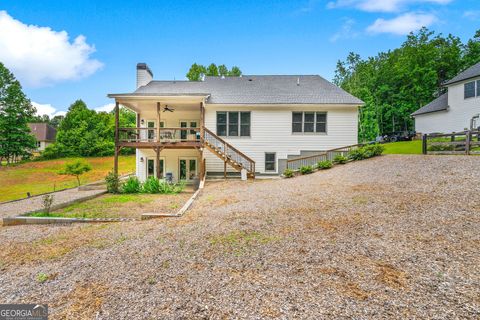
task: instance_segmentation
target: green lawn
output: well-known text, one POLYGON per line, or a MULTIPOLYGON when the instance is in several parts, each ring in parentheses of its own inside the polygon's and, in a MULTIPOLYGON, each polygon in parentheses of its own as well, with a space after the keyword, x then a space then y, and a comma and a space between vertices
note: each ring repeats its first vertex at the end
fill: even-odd
MULTIPOLYGON (((113 157, 94 157, 90 158, 66 158, 34 162, 30 162, 8 167, 0 166, 0 202, 22 198, 26 197, 27 192, 33 195, 60 190, 76 186, 76 178, 72 176, 59 175, 59 171, 63 169, 66 163, 81 159, 88 163, 92 166, 92 170, 86 173, 80 177, 81 183, 83 184, 104 179, 105 175, 113 169, 113 157)), ((130 173, 135 171, 135 156, 121 156, 119 159, 119 174, 123 174, 130 173)))
POLYGON ((422 141, 420 140, 414 140, 412 141, 405 141, 388 143, 382 144, 385 148, 384 154, 422 154, 422 141))

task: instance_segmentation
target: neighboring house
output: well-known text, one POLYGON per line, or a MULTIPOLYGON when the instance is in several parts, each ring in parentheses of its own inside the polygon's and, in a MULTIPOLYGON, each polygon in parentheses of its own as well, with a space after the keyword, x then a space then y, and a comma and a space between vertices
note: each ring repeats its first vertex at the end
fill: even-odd
POLYGON ((37 141, 36 149, 33 151, 39 152, 44 150, 49 145, 55 142, 57 132, 55 128, 46 123, 29 123, 28 125, 32 133, 35 137, 37 141))
MULTIPOLYGON (((136 147, 136 174, 141 181, 150 176, 165 177, 189 182, 203 176, 226 175, 246 169, 248 177, 259 175, 277 175, 283 173, 287 159, 325 150, 357 143, 358 108, 363 102, 317 75, 244 75, 240 77, 206 77, 201 81, 154 81, 152 72, 146 64, 140 63, 137 67, 137 90, 131 93, 107 95, 116 100, 116 118, 120 104, 137 113, 137 128, 118 128, 118 119, 116 134, 116 155, 122 147, 136 147)), ((118 160, 115 156, 115 171, 118 171, 118 160)))
POLYGON ((471 127, 476 128, 480 126, 480 123, 477 117, 471 124, 473 117, 480 115, 480 63, 478 63, 459 74, 455 77, 444 84, 447 88, 447 92, 415 112, 411 115, 415 118, 415 128, 418 133, 441 133, 460 132, 471 127))

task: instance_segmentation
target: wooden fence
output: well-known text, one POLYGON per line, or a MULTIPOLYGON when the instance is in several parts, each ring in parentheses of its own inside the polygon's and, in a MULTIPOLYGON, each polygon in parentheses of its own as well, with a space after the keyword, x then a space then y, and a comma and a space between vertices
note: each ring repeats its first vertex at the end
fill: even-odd
POLYGON ((287 169, 295 170, 299 170, 302 166, 314 166, 320 161, 324 161, 326 160, 333 161, 337 155, 341 155, 347 157, 349 152, 355 149, 363 146, 365 144, 355 144, 357 145, 352 145, 333 149, 322 152, 309 156, 301 157, 287 160, 287 169))
POLYGON ((480 130, 467 130, 460 132, 456 132, 445 134, 434 133, 430 134, 424 134, 422 137, 422 154, 464 154, 468 155, 473 154, 480 154, 480 130))

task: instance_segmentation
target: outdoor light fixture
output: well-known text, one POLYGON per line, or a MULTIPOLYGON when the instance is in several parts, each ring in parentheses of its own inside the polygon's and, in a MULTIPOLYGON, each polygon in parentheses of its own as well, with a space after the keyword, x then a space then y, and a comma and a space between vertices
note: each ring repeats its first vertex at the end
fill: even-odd
POLYGON ((142 156, 140 159, 141 164, 142 163, 144 162, 144 158, 142 156))
POLYGON ((140 125, 144 125, 145 122, 144 119, 141 119, 140 123, 142 124, 140 125))

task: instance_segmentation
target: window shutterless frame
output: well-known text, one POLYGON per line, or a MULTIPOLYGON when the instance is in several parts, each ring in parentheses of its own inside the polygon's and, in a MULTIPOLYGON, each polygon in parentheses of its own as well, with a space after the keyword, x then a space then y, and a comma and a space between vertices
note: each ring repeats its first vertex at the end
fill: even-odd
POLYGON ((475 81, 471 81, 464 84, 464 99, 466 99, 470 98, 475 97, 476 94, 475 93, 476 82, 475 81))
POLYGON ((265 155, 265 171, 268 172, 276 172, 276 153, 272 152, 266 152, 265 155))
POLYGON ((321 134, 327 134, 327 112, 313 111, 308 111, 304 112, 294 111, 292 114, 292 134, 312 134, 316 133, 321 134))
POLYGON ((225 111, 217 111, 216 118, 217 131, 217 135, 221 136, 230 137, 250 137, 251 131, 251 112, 225 111))

